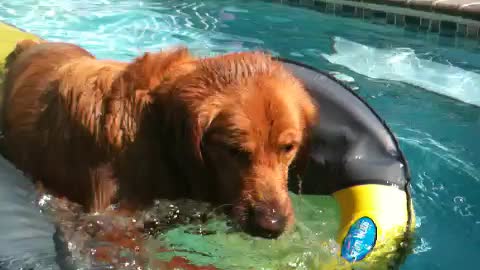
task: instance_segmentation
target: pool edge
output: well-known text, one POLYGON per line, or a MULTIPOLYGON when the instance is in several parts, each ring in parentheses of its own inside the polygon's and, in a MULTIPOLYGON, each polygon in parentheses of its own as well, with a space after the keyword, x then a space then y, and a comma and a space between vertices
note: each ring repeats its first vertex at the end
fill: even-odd
POLYGON ((305 8, 331 15, 343 17, 356 18, 370 23, 397 26, 406 30, 415 31, 426 33, 438 34, 439 37, 444 36, 457 38, 466 38, 476 40, 480 40, 480 13, 471 13, 461 12, 460 7, 456 9, 434 8, 433 3, 432 5, 410 4, 415 1, 387 0, 382 0, 378 1, 370 0, 263 0, 261 1, 305 8))

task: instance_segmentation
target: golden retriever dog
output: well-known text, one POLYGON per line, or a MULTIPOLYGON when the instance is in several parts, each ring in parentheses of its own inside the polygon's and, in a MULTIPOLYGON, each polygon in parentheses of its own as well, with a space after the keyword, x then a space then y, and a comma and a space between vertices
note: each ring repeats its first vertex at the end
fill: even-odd
POLYGON ((19 42, 8 59, 4 88, 3 119, 5 155, 18 167, 49 192, 81 204, 90 211, 101 211, 115 201, 128 210, 146 206, 156 198, 174 199, 187 198, 231 206, 228 212, 241 228, 252 235, 264 237, 276 237, 292 226, 294 215, 287 187, 289 166, 308 156, 308 133, 316 118, 316 109, 311 98, 298 80, 277 61, 266 54, 258 52, 245 52, 207 58, 193 57, 186 48, 177 48, 154 53, 146 53, 129 63, 96 59, 91 53, 74 44, 24 40, 19 42))

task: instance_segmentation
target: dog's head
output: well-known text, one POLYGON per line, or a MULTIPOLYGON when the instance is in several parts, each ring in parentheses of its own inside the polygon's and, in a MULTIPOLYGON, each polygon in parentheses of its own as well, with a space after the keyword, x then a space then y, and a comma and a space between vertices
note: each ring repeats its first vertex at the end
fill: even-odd
POLYGON ((194 71, 176 81, 173 92, 174 100, 181 102, 175 108, 176 116, 187 120, 184 125, 180 125, 178 137, 187 136, 183 141, 192 143, 185 146, 186 151, 193 151, 194 156, 210 173, 215 182, 216 200, 221 203, 232 205, 233 218, 250 234, 266 237, 276 237, 293 224, 294 215, 288 192, 287 183, 289 166, 296 160, 309 157, 305 147, 309 130, 315 120, 316 112, 315 106, 300 82, 279 63, 263 53, 239 53, 229 55, 199 60, 194 71))

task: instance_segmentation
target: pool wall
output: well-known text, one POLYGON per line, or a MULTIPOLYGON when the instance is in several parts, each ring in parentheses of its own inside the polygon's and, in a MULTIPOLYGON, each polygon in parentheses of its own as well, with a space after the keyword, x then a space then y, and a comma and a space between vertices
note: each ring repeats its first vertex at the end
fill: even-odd
POLYGON ((358 18, 372 23, 392 25, 410 30, 424 32, 437 33, 441 36, 444 36, 476 39, 480 39, 480 2, 475 3, 476 0, 375 0, 270 0, 266 2, 278 2, 278 3, 304 7, 324 13, 340 16, 358 18))

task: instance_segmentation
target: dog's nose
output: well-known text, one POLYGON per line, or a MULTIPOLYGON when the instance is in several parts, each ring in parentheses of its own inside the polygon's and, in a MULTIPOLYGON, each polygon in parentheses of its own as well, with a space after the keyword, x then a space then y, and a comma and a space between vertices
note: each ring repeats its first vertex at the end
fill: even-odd
POLYGON ((285 229, 287 220, 286 216, 282 214, 276 209, 263 206, 256 206, 251 209, 251 213, 249 222, 250 232, 252 235, 267 238, 276 238, 282 234, 285 229))

